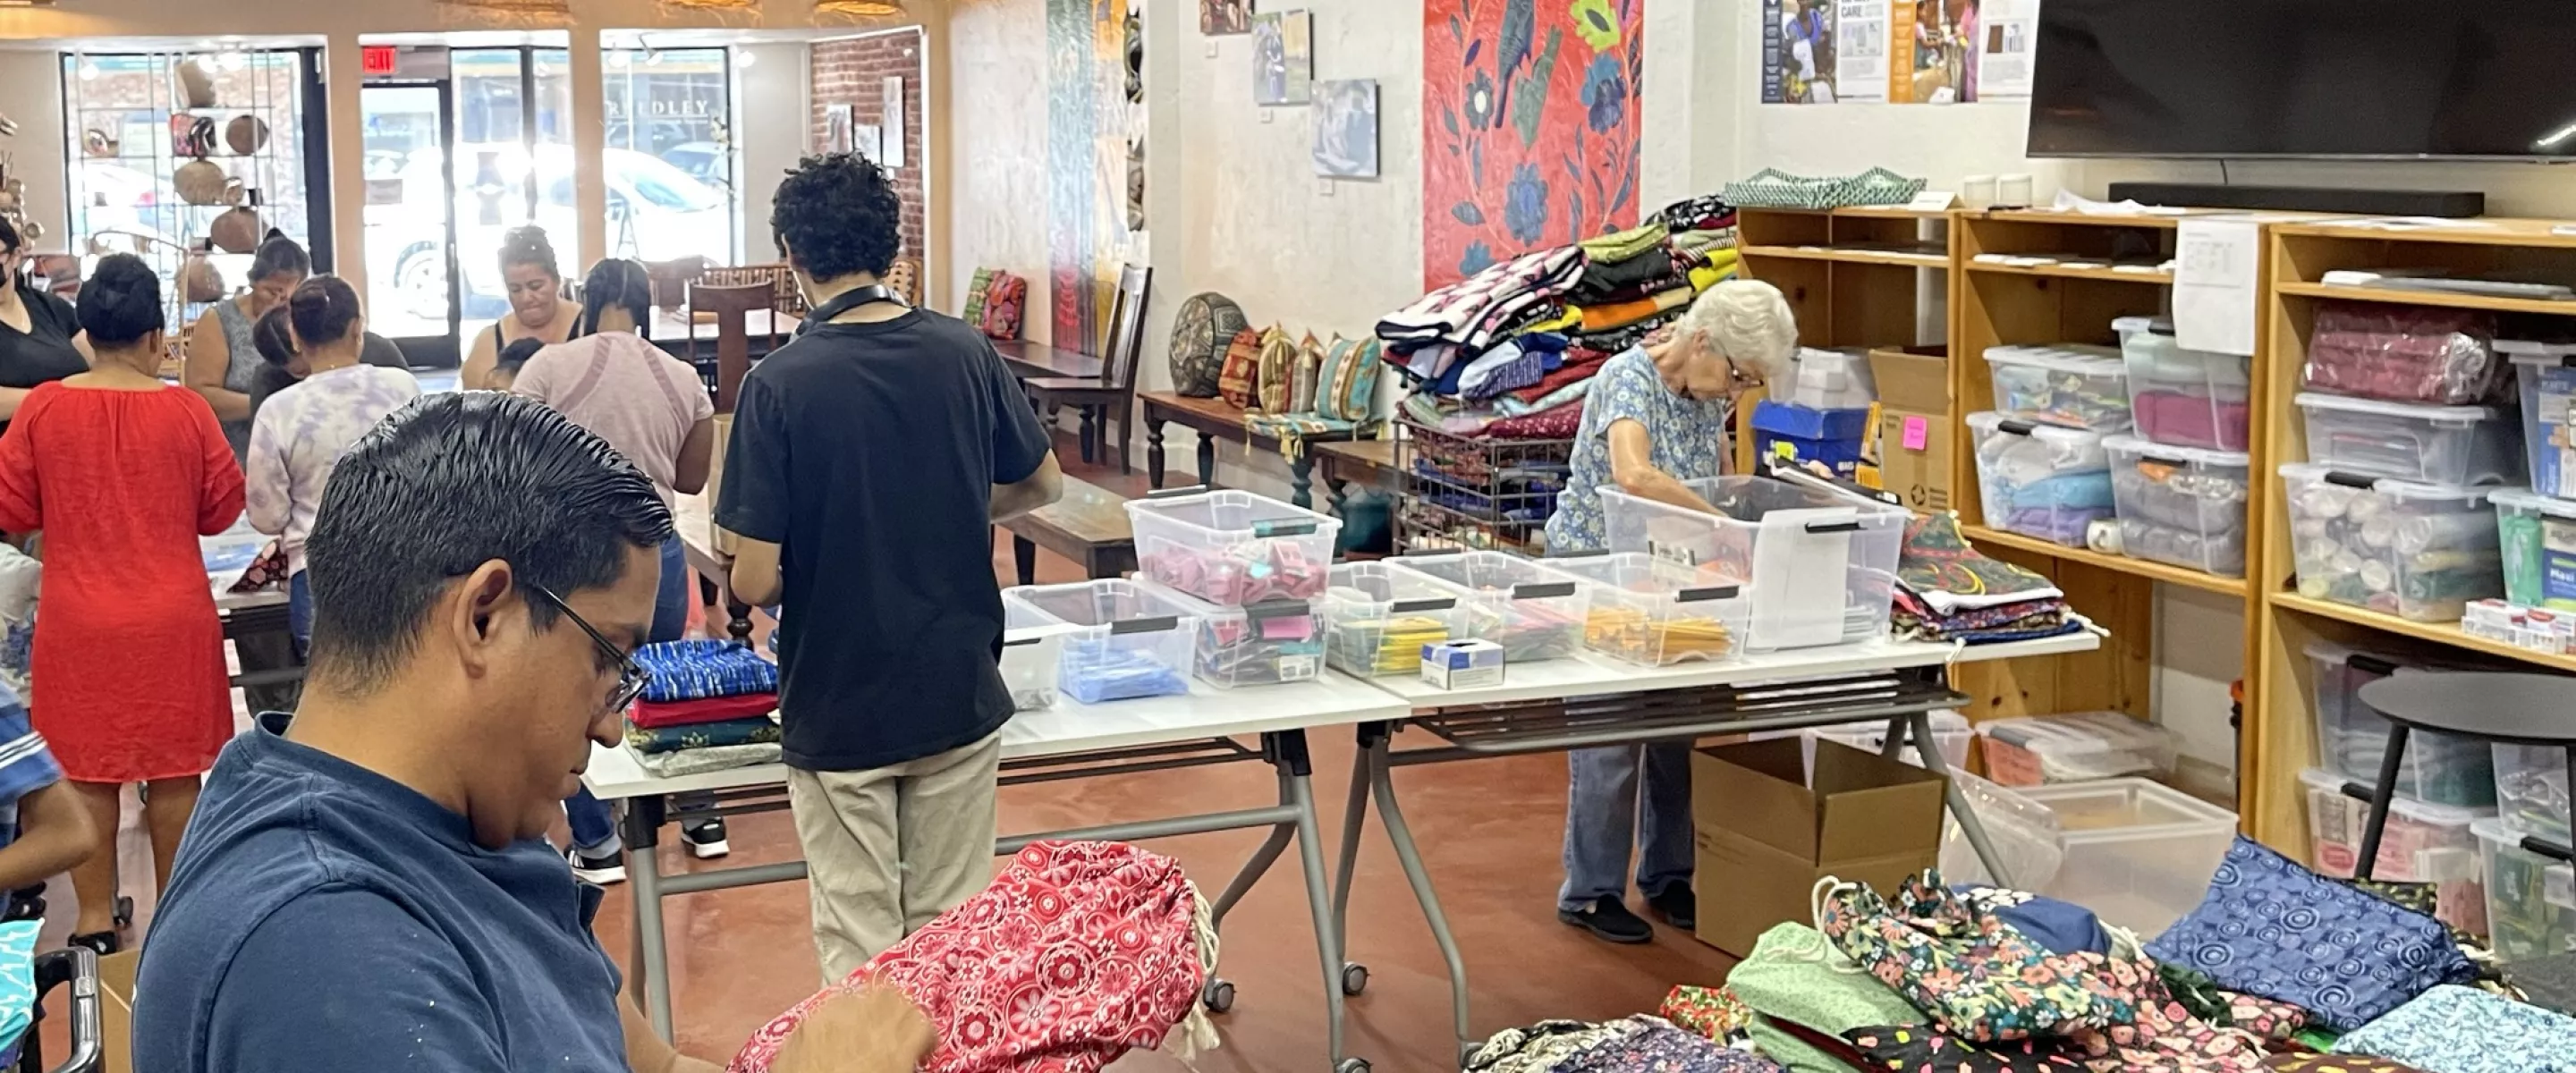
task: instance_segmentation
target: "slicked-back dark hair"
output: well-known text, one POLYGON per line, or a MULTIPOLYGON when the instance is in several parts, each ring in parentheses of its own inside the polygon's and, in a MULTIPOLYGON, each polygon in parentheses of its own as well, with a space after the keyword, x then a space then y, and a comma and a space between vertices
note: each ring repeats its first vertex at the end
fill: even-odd
POLYGON ((838 279, 860 272, 884 278, 901 246, 901 201, 884 171, 875 163, 855 153, 834 153, 804 158, 782 181, 774 196, 771 224, 775 238, 783 244, 791 261, 818 282, 838 279))
MULTIPOLYGON (((358 440, 334 466, 306 546, 314 612, 310 671, 317 680, 351 692, 369 692, 392 678, 416 649, 425 619, 447 585, 492 559, 510 562, 519 581, 565 596, 614 584, 622 576, 628 548, 657 548, 674 533, 672 517, 647 477, 601 439, 534 400, 493 392, 457 392, 426 396, 391 415, 358 440)), ((530 615, 540 629, 552 628, 557 615, 548 600, 530 599, 530 615)))

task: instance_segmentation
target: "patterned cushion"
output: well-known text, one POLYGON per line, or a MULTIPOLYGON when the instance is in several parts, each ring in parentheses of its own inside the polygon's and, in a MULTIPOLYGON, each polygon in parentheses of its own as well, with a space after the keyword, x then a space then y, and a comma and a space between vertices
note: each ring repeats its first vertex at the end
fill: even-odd
POLYGON ((1365 420, 1375 416, 1374 397, 1382 363, 1382 343, 1374 338, 1348 340, 1337 336, 1327 352, 1317 390, 1316 411, 1321 416, 1353 421, 1365 420))
POLYGON ((1288 412, 1304 414, 1317 412, 1318 381, 1325 358, 1323 345, 1310 332, 1301 339, 1293 371, 1288 412))
POLYGON ((1249 408, 1253 403, 1263 336, 1259 329, 1246 328, 1236 334, 1226 349, 1219 379, 1219 396, 1237 407, 1249 408))
POLYGON ((1020 337, 1023 309, 1027 294, 1027 280, 1012 274, 997 271, 991 280, 982 311, 981 326, 986 336, 999 340, 1012 340, 1020 337))
POLYGON ((1288 412, 1293 389, 1293 377, 1298 354, 1297 344, 1276 325, 1263 334, 1256 383, 1256 400, 1258 409, 1273 413, 1288 412))
POLYGON ((1175 318, 1169 357, 1174 392, 1187 397, 1214 398, 1220 395, 1220 380, 1226 350, 1233 337, 1247 327, 1243 313, 1235 303, 1215 293, 1203 293, 1184 300, 1175 318))
POLYGON ((960 316, 966 323, 980 325, 989 287, 997 270, 988 268, 978 268, 973 274, 960 316))

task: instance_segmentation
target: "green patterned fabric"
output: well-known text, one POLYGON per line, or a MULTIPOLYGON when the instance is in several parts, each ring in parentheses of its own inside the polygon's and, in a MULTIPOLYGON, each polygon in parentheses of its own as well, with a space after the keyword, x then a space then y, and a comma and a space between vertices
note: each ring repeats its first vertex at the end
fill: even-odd
MULTIPOLYGON (((1762 935, 1749 956, 1731 971, 1726 985, 1745 1006, 1768 1017, 1791 1022, 1838 1039, 1845 1031, 1872 1026, 1924 1025, 1929 1019, 1891 989, 1843 959, 1822 934, 1804 925, 1784 922, 1762 935)), ((1850 1073, 1841 1061, 1758 1019, 1747 1030, 1764 1053, 1796 1073, 1850 1073)))
POLYGON ((961 312, 961 319, 970 324, 980 325, 987 292, 996 270, 989 268, 978 268, 973 274, 964 307, 961 312))
POLYGON ((1847 177, 1805 177, 1766 168, 1745 180, 1727 183, 1723 195, 1727 201, 1745 207, 1794 208, 1819 210, 1862 205, 1886 205, 1907 203, 1927 185, 1926 180, 1905 178, 1881 167, 1847 177))

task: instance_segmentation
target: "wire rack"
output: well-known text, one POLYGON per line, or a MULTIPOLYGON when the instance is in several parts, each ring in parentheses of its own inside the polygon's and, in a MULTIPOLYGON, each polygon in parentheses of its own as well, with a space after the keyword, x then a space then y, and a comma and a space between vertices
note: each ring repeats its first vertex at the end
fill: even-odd
POLYGON ((1467 548, 1539 552, 1545 524, 1568 477, 1573 440, 1491 440, 1457 437, 1408 419, 1398 420, 1404 432, 1396 450, 1404 488, 1395 526, 1399 553, 1467 548))

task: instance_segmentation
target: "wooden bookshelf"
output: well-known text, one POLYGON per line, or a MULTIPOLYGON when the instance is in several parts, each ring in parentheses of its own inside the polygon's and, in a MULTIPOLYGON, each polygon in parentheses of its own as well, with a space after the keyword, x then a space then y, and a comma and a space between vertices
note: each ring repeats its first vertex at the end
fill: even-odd
POLYGON ((2224 577, 2189 568, 2156 561, 2102 553, 2083 548, 2073 548, 2023 534, 1969 524, 1962 527, 1963 534, 1982 549, 1997 546, 2013 548, 2025 553, 2078 563, 2114 573, 2132 574, 2168 583, 2240 599, 2248 595, 2248 579, 2224 577))

